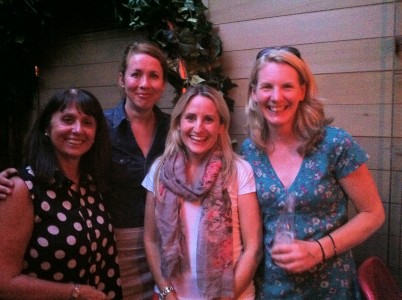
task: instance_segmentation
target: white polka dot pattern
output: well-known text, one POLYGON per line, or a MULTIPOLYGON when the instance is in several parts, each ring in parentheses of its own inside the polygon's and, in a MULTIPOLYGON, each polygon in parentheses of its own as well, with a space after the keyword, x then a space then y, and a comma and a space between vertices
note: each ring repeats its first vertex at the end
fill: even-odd
POLYGON ((65 214, 63 213, 57 213, 57 216, 59 220, 63 222, 67 220, 67 218, 65 214))
POLYGON ((59 231, 59 229, 55 226, 53 225, 48 227, 48 232, 53 235, 58 235, 59 231))
POLYGON ((114 236, 110 217, 107 213, 101 197, 89 177, 83 179, 78 190, 71 183, 67 178, 57 176, 53 184, 45 188, 35 182, 31 169, 19 172, 25 181, 33 199, 35 218, 33 233, 25 255, 23 273, 43 279, 62 282, 73 282, 92 285, 108 294, 109 299, 121 299, 121 293, 114 236))

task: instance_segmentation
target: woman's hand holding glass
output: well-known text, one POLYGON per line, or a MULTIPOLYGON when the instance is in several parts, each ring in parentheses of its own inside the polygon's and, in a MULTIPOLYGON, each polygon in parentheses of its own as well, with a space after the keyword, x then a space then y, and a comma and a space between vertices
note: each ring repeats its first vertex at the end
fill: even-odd
POLYGON ((274 263, 279 267, 285 270, 286 272, 294 274, 298 273, 302 273, 309 270, 317 265, 322 262, 322 257, 321 250, 318 244, 314 241, 306 241, 294 239, 292 243, 275 243, 271 250, 271 256, 274 263))

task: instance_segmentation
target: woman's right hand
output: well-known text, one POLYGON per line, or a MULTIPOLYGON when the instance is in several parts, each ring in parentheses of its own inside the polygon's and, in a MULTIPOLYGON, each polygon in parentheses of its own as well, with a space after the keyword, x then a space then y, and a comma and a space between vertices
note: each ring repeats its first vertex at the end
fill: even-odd
POLYGON ((4 199, 8 196, 12 194, 12 189, 14 186, 13 182, 10 180, 9 179, 13 174, 17 173, 17 170, 14 168, 9 168, 0 172, 0 199, 4 199))

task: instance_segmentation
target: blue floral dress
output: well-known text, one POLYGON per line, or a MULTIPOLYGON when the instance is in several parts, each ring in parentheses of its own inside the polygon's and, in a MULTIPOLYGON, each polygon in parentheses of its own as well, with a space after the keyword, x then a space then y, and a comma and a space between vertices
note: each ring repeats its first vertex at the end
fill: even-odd
POLYGON ((346 223, 348 219, 347 212, 347 196, 339 185, 338 180, 354 171, 368 159, 367 155, 348 133, 341 129, 327 126, 325 130, 325 137, 311 154, 304 157, 300 170, 291 186, 286 190, 276 174, 265 152, 258 149, 250 139, 246 139, 242 145, 241 151, 254 170, 258 199, 263 213, 264 233, 264 259, 256 275, 257 299, 360 299, 359 289, 356 274, 356 267, 350 250, 330 259, 311 270, 302 274, 290 275, 274 264, 271 258, 269 251, 272 246, 275 232, 276 222, 285 204, 283 200, 286 193, 291 193, 295 195, 295 223, 296 239, 305 240, 319 239, 346 223))

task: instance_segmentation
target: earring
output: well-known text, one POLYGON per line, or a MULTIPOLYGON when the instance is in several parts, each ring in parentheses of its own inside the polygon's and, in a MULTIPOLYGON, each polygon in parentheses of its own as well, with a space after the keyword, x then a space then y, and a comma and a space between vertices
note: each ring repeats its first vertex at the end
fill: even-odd
POLYGON ((48 136, 49 135, 47 131, 45 131, 45 136, 48 136))

